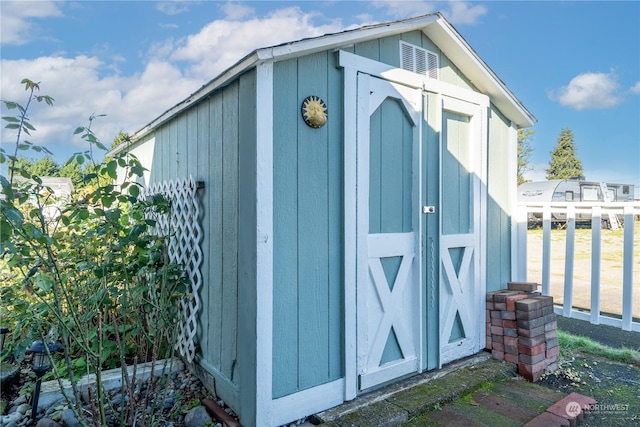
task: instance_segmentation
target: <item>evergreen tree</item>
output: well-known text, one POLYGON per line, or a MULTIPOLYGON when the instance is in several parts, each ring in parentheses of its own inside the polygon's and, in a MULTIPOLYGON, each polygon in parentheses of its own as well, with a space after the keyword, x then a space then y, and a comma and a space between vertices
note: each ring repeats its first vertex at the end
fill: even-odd
POLYGON ((531 143, 531 138, 535 131, 532 129, 518 129, 517 139, 518 137, 517 154, 517 186, 527 181, 524 177, 524 172, 531 170, 529 163, 531 154, 533 150, 531 143))
POLYGON ((546 170, 546 180, 559 179, 566 179, 574 177, 583 176, 583 170, 581 161, 576 156, 576 149, 574 143, 573 134, 570 129, 566 128, 562 130, 557 142, 557 145, 551 153, 551 158, 549 166, 546 170))
POLYGON ((31 170, 31 173, 35 175, 40 177, 51 176, 57 176, 60 170, 60 166, 49 156, 46 156, 33 163, 31 170))
POLYGON ((62 177, 71 178, 74 188, 78 189, 84 186, 84 176, 82 167, 73 157, 63 165, 59 172, 59 176, 62 177))

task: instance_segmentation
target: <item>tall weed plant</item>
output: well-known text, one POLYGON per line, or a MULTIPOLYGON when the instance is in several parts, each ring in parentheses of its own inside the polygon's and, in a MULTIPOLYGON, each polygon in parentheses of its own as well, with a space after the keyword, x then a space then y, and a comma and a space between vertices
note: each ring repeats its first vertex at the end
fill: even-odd
POLYGON ((19 151, 49 151, 25 140, 35 129, 28 117, 29 108, 39 103, 53 106, 53 98, 39 94, 39 84, 25 78, 21 83, 29 96, 25 105, 12 101, 2 101, 6 110, 15 114, 3 117, 6 129, 16 132, 15 146, 10 151, 0 147, 0 163, 6 164, 7 176, 1 174, 0 231, 1 319, 12 330, 3 357, 21 361, 31 342, 37 339, 60 341, 64 347, 64 356, 56 363, 50 375, 58 380, 62 391, 78 419, 85 425, 148 425, 160 423, 163 398, 154 399, 154 394, 164 389, 152 375, 144 387, 148 390, 144 397, 136 389, 135 374, 129 376, 126 366, 168 358, 174 355, 180 300, 187 288, 187 279, 181 266, 169 262, 167 251, 169 235, 157 236, 152 232, 157 216, 170 214, 171 202, 162 197, 142 198, 140 182, 144 169, 134 156, 122 153, 95 164, 93 151, 106 149, 91 130, 92 115, 88 127, 78 127, 75 132, 90 148, 74 155, 71 160, 85 165, 87 191, 69 200, 59 199, 38 177, 16 167, 19 151), (104 368, 122 368, 122 392, 126 397, 114 408, 110 402, 103 386, 101 372, 104 368), (79 378, 86 373, 95 374, 96 386, 89 390, 90 416, 75 402, 81 402, 82 397, 77 385, 79 378), (72 385, 72 396, 63 392, 62 379, 68 379, 72 385))

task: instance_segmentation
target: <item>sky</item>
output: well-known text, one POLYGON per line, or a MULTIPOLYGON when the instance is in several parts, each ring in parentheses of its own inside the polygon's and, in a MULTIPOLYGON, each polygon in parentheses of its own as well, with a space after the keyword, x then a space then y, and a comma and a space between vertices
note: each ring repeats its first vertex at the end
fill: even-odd
MULTIPOLYGON (((40 83, 40 94, 55 98, 54 106, 33 104, 28 115, 37 130, 29 140, 53 151, 55 161, 64 162, 71 154, 89 149, 73 130, 90 124, 97 137, 108 147, 119 131, 134 133, 257 48, 350 29, 440 11, 539 122, 532 127, 530 168, 525 175, 530 180, 543 180, 554 147, 564 127, 572 130, 578 157, 588 180, 636 184, 636 198, 640 198, 640 1, 490 1, 474 2, 452 1, 156 1, 0 1, 0 99, 25 104, 28 96, 20 82, 24 77, 40 83)), ((3 128, 0 139, 4 150, 13 151, 16 134, 3 128)), ((12 115, 15 110, 7 111, 3 104, 2 116, 12 115)), ((26 157, 37 158, 37 153, 25 152, 26 157)))

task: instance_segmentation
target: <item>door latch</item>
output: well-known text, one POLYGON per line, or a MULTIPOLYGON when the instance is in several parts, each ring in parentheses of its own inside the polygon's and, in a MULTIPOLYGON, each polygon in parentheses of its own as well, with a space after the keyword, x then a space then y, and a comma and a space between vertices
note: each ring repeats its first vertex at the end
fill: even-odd
POLYGON ((434 214, 436 210, 435 207, 436 206, 423 206, 422 210, 423 212, 423 214, 434 214))

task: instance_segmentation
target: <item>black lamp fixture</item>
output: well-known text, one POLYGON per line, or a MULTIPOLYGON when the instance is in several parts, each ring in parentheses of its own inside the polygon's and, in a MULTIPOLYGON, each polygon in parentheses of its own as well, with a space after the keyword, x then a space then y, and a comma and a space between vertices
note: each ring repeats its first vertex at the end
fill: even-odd
POLYGON ((41 340, 35 340, 26 352, 32 354, 32 369, 36 375, 36 382, 32 402, 32 408, 31 421, 34 425, 36 420, 41 383, 41 379, 44 374, 51 369, 51 363, 49 358, 49 354, 62 350, 63 348, 61 344, 47 340, 45 349, 45 343, 41 340))

